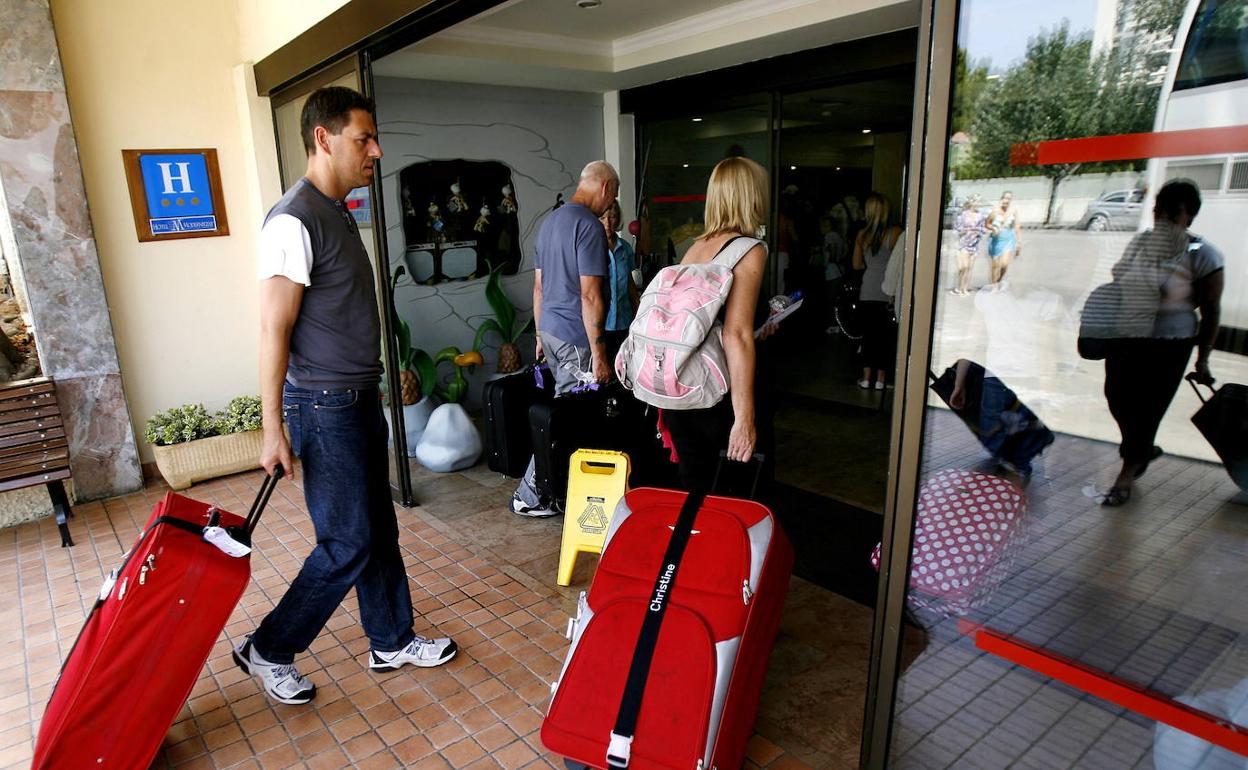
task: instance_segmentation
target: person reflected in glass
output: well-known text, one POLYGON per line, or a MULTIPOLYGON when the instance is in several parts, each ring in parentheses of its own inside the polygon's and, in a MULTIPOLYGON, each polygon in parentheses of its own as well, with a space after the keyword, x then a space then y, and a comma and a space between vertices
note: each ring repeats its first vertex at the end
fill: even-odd
POLYGON ((1191 180, 1171 180, 1159 190, 1154 207, 1154 227, 1135 236, 1112 271, 1114 282, 1121 284, 1118 306, 1123 329, 1132 325, 1134 316, 1152 314, 1151 334, 1107 340, 1104 391, 1110 411, 1120 429, 1122 439, 1119 450, 1123 463, 1113 485, 1101 500, 1104 506, 1119 506, 1130 500, 1133 482, 1145 473, 1150 463, 1163 453, 1154 441, 1161 421, 1181 383, 1194 346, 1198 350, 1193 372, 1198 382, 1213 383, 1208 360, 1219 328, 1224 276, 1224 260, 1220 251, 1188 230, 1202 206, 1198 188, 1191 180))
POLYGON ((633 249, 619 232, 622 217, 620 203, 616 200, 600 218, 606 234, 609 257, 609 279, 610 295, 606 321, 607 353, 609 362, 613 362, 617 353, 627 334, 639 300, 638 288, 633 279, 633 272, 637 266, 633 249))
POLYGON ((887 377, 894 364, 896 332, 890 307, 891 298, 883 289, 885 275, 892 250, 902 230, 889 222, 889 203, 880 193, 873 192, 867 196, 865 206, 865 227, 856 236, 853 254, 853 267, 862 274, 859 308, 863 333, 860 356, 863 376, 858 382, 859 388, 884 390, 887 377))
POLYGON ((957 264, 958 268, 957 286, 950 292, 959 296, 967 296, 971 294, 970 287, 972 269, 978 253, 983 235, 987 232, 984 215, 980 211, 980 197, 973 195, 967 198, 955 221, 955 230, 958 240, 957 264))
POLYGON ((1019 221, 1016 210, 1013 206, 1013 195, 1011 191, 1006 191, 987 218, 986 226, 989 234, 988 253, 990 259, 991 283, 999 287, 1005 276, 1011 262, 1021 251, 1021 235, 1019 221))

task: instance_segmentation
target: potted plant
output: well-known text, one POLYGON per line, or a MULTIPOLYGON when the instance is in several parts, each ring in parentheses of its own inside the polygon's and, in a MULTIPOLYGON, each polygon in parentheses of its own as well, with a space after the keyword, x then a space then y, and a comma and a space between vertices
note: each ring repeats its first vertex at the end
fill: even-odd
POLYGON ((157 414, 147 421, 143 435, 153 449, 157 466, 169 486, 175 490, 185 489, 195 482, 257 468, 262 449, 261 400, 256 396, 242 396, 232 400, 222 412, 212 416, 202 404, 183 405, 157 414))
POLYGON ((516 314, 516 308, 503 290, 501 284, 503 265, 491 268, 485 289, 486 298, 495 314, 495 318, 485 320, 477 329, 473 344, 473 350, 479 351, 486 335, 492 332, 497 333, 502 339, 499 350, 497 372, 502 375, 519 371, 522 362, 517 344, 517 340, 532 327, 532 319, 519 323, 516 314))
POLYGON ((448 472, 470 467, 477 462, 483 449, 482 438, 467 413, 459 402, 467 392, 468 382, 462 370, 484 363, 481 354, 475 350, 464 352, 453 346, 442 350, 433 358, 434 366, 449 362, 454 367, 450 381, 438 387, 437 393, 446 402, 433 410, 416 450, 416 458, 424 467, 437 472, 448 472))
POLYGON ((422 436, 429 418, 437 403, 433 395, 436 387, 436 366, 428 353, 412 346, 410 326, 398 313, 395 301, 395 290, 400 277, 406 273, 406 268, 400 265, 395 271, 390 283, 393 327, 397 342, 401 391, 400 395, 404 418, 407 451, 408 457, 414 457, 416 448, 422 436))

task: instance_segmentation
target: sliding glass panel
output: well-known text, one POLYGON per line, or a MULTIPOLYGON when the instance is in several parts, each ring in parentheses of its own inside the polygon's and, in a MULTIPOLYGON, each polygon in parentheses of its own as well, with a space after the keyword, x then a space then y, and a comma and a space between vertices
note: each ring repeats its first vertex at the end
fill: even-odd
POLYGON ((961 5, 945 186, 944 231, 917 510, 907 594, 907 624, 889 764, 909 768, 1242 768, 1248 745, 1248 520, 1244 506, 1248 470, 1248 212, 1241 166, 1248 152, 1248 80, 1244 80, 1246 0, 1055 2, 965 0, 961 5))

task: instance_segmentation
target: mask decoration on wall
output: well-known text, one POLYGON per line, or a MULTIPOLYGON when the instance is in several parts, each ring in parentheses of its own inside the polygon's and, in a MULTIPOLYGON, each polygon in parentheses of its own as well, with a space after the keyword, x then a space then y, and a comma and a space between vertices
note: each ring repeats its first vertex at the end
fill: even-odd
POLYGON ((484 201, 479 211, 479 216, 473 228, 476 233, 484 233, 490 224, 489 217, 491 211, 489 206, 484 201))
POLYGON ((511 167, 502 162, 450 159, 417 162, 402 168, 389 189, 401 205, 403 238, 406 249, 401 258, 414 282, 430 285, 448 281, 472 280, 487 273, 490 265, 501 267, 503 276, 515 274, 521 263, 521 224, 517 213, 519 208, 511 167), (409 208, 415 201, 425 201, 428 207, 409 208))
POLYGON ((469 208, 466 201, 461 193, 461 188, 458 180, 450 185, 451 195, 448 201, 446 209, 449 215, 457 215, 468 212, 469 208))
POLYGON ((505 215, 517 214, 518 208, 514 195, 512 186, 508 184, 503 186, 501 190, 503 197, 498 210, 505 215))
POLYGON ((405 186, 402 191, 402 205, 405 218, 406 217, 416 217, 416 211, 411 199, 411 192, 409 187, 405 186))
POLYGON ((428 233, 428 240, 431 242, 440 242, 443 238, 444 223, 441 216, 440 209, 434 201, 431 201, 427 209, 427 220, 426 224, 428 233))

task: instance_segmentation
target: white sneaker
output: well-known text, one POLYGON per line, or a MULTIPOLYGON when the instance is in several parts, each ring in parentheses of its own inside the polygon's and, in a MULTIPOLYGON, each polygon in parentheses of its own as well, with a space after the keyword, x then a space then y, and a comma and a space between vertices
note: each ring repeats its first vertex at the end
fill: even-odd
POLYGON ((869 389, 871 386, 870 380, 862 379, 857 382, 858 386, 862 389, 869 389))
POLYGON ((885 390, 885 383, 877 380, 874 385, 874 389, 878 391, 879 390, 885 390))
POLYGON ((404 649, 392 652, 369 651, 369 668, 375 670, 396 670, 407 663, 419 667, 435 667, 446 663, 456 656, 458 649, 456 643, 449 638, 441 638, 431 639, 417 635, 404 649))
POLYGON ((247 635, 242 643, 233 650, 233 658, 236 663, 245 673, 259 677, 267 694, 277 702, 290 705, 298 705, 308 703, 315 697, 316 687, 298 673, 293 664, 274 664, 264 660, 253 648, 251 635, 247 635))
POLYGON ((511 511, 515 514, 522 516, 536 518, 542 518, 556 515, 557 513, 552 507, 539 505, 535 507, 530 507, 517 495, 513 494, 511 505, 511 511))

